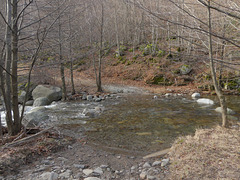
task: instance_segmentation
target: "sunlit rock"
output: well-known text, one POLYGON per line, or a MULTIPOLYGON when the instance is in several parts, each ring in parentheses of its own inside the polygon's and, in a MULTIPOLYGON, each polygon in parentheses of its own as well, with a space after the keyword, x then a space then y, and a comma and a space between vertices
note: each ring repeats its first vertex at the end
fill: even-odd
POLYGON ((197 103, 201 104, 205 104, 212 105, 214 104, 214 101, 211 100, 206 98, 200 98, 202 99, 199 99, 198 98, 197 103))

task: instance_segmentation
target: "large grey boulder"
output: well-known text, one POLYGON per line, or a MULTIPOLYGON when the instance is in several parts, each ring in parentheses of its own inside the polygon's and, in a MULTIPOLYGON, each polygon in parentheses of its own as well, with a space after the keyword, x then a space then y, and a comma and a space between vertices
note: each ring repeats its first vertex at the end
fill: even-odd
POLYGON ((47 114, 47 108, 43 107, 37 107, 33 109, 27 113, 26 114, 23 119, 22 122, 25 127, 30 127, 30 128, 43 125, 48 121, 49 117, 47 114))
POLYGON ((61 100, 62 96, 62 92, 61 88, 47 85, 39 85, 33 90, 32 95, 34 100, 35 100, 40 97, 45 97, 49 99, 50 101, 51 102, 61 100))
POLYGON ((51 103, 49 99, 45 97, 40 97, 36 99, 33 104, 34 107, 43 106, 50 105, 51 103))
POLYGON ((21 91, 19 96, 18 97, 18 101, 19 103, 23 103, 25 99, 26 93, 25 91, 21 91))

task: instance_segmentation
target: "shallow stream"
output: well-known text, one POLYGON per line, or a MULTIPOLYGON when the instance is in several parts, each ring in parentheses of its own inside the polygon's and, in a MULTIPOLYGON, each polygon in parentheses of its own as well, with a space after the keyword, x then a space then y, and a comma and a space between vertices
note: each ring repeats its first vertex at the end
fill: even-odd
MULTIPOLYGON (((129 152, 143 154, 156 151, 170 147, 172 142, 178 137, 181 136, 193 134, 197 128, 208 128, 221 123, 221 115, 213 110, 218 107, 217 103, 211 106, 199 104, 194 100, 190 98, 178 97, 162 97, 157 99, 153 99, 153 95, 122 95, 122 97, 109 99, 98 103, 85 101, 62 103, 56 105, 49 108, 49 112, 54 120, 55 119, 56 124, 62 128, 63 132, 76 138, 87 137, 88 141, 103 148, 108 147, 109 150, 117 150, 125 152, 129 152), (97 107, 104 111, 94 117, 86 117, 81 113, 86 109, 93 109, 97 107)), ((233 109, 238 114, 231 118, 239 118, 240 108, 240 96, 228 96, 227 99, 229 108, 233 109)), ((216 97, 209 97, 216 102, 217 101, 216 97)))
MULTIPOLYGON (((138 95, 128 94, 130 95, 119 94, 100 102, 77 101, 69 102, 60 102, 47 106, 47 111, 53 124, 61 128, 61 132, 66 135, 71 136, 78 139, 87 138, 88 142, 101 148, 120 153, 139 154, 145 154, 161 150, 170 147, 176 138, 180 136, 190 135, 194 133, 197 128, 208 128, 221 123, 221 117, 220 113, 215 112, 214 109, 219 106, 216 102, 218 102, 216 97, 207 97, 215 101, 215 105, 207 105, 199 104, 194 100, 189 97, 175 96, 177 97, 161 97, 154 100, 153 95, 138 95), (90 118, 82 113, 87 110, 95 112, 90 118), (95 109, 102 112, 97 114, 95 109)), ((239 121, 240 113, 240 96, 227 96, 228 107, 238 113, 230 117, 239 121)), ((28 112, 32 107, 27 107, 28 112)), ((3 111, 1 116, 4 118, 3 111)))

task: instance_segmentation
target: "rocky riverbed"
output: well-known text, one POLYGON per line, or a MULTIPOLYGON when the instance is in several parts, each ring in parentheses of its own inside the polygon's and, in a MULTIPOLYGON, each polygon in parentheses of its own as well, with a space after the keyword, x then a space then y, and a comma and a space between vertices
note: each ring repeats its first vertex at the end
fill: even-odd
POLYGON ((11 175, 4 177, 0 177, 0 179, 13 180, 17 179, 22 180, 53 180, 61 179, 63 180, 68 179, 93 180, 108 180, 112 179, 121 180, 130 180, 145 179, 154 180, 165 179, 168 174, 168 167, 170 163, 169 158, 156 158, 143 160, 143 157, 131 155, 116 154, 111 152, 101 150, 90 145, 86 142, 82 141, 68 146, 66 149, 58 153, 50 154, 35 161, 30 164, 22 166, 20 169, 16 170, 17 174, 11 175))

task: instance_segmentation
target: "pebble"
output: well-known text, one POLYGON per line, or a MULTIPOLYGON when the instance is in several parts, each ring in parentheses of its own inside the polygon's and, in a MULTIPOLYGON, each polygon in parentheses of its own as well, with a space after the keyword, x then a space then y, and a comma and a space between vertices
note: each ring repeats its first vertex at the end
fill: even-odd
POLYGON ((151 166, 149 162, 145 162, 147 163, 144 163, 143 168, 150 168, 151 166))
POLYGON ((117 156, 118 159, 122 158, 120 157, 122 156, 117 156))
POLYGON ((73 167, 80 169, 84 169, 85 167, 85 165, 78 164, 74 164, 73 167))
POLYGON ((140 179, 146 179, 147 175, 147 173, 146 172, 142 172, 140 175, 140 179))
POLYGON ((148 180, 155 180, 158 179, 154 176, 149 176, 148 174, 147 179, 148 180))
POLYGON ((151 165, 153 166, 157 166, 161 165, 162 161, 156 161, 151 165))
POLYGON ((93 170, 91 169, 84 169, 83 172, 86 176, 88 176, 93 173, 93 170))
POLYGON ((53 172, 46 172, 40 175, 40 180, 57 180, 59 175, 57 173, 53 172))
POLYGON ((93 172, 98 174, 101 175, 103 174, 103 172, 102 168, 99 167, 95 169, 94 170, 93 172))
POLYGON ((96 177, 89 177, 84 179, 85 180, 102 180, 96 177))
POLYGON ((57 160, 62 161, 67 161, 67 159, 63 157, 58 157, 57 160))
POLYGON ((161 163, 162 168, 163 167, 167 165, 169 163, 170 159, 169 158, 167 159, 163 159, 161 163))
POLYGON ((101 165, 100 168, 105 169, 109 167, 108 165, 101 165))
POLYGON ((59 175, 60 178, 64 178, 69 179, 72 173, 72 171, 68 169, 69 170, 67 170, 59 175))

